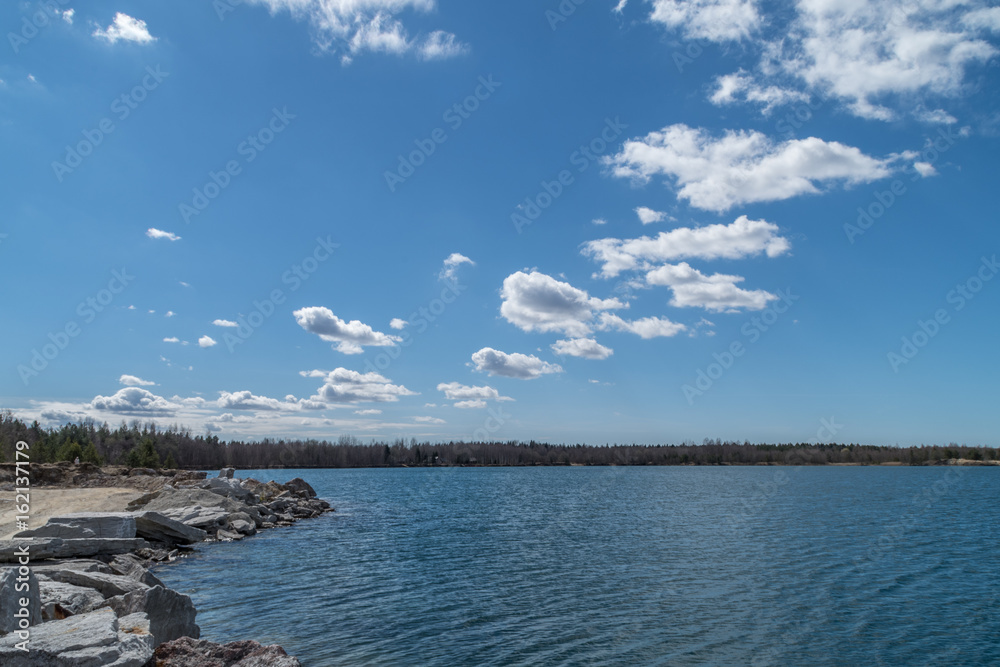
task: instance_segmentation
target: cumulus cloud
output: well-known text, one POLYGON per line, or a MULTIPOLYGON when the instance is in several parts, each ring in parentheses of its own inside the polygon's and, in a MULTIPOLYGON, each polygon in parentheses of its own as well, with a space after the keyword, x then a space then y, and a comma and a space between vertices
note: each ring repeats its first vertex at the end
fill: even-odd
POLYGON ((134 18, 118 11, 113 19, 113 23, 103 30, 98 26, 91 35, 95 37, 104 39, 113 44, 121 40, 139 43, 148 43, 156 40, 149 32, 145 21, 134 18))
POLYGON ((768 115, 777 107, 792 103, 809 102, 810 98, 807 93, 789 88, 772 85, 763 86, 757 83, 754 78, 743 70, 716 78, 716 89, 710 97, 710 101, 717 106, 728 105, 740 102, 747 102, 759 105, 763 114, 768 115))
POLYGON ((414 421, 419 423, 438 424, 443 424, 447 422, 442 419, 434 417, 428 416, 418 416, 414 417, 414 421))
POLYGON ((617 299, 601 299, 591 296, 585 291, 536 271, 525 273, 520 271, 508 276, 504 281, 501 294, 503 300, 500 311, 502 316, 510 322, 525 331, 560 332, 570 336, 583 337, 591 331, 590 322, 598 311, 628 307, 617 299))
POLYGON ((537 378, 547 374, 564 372, 559 365, 543 361, 536 356, 517 353, 510 354, 488 347, 484 347, 473 354, 471 358, 477 371, 486 372, 490 375, 495 375, 528 380, 537 378))
POLYGON ((390 322, 390 327, 395 330, 402 330, 408 325, 408 321, 398 318, 393 318, 390 322))
POLYGON ((706 275, 683 262, 676 265, 668 264, 649 271, 645 278, 650 285, 669 286, 673 292, 672 305, 678 307, 700 307, 711 311, 758 310, 765 308, 768 302, 779 297, 763 290, 743 290, 736 285, 745 279, 740 276, 720 274, 706 275))
POLYGON ((647 207, 640 206, 635 209, 635 211, 643 225, 662 221, 667 217, 666 213, 656 211, 647 207))
POLYGON ((912 2, 908 0, 887 0, 875 3, 830 3, 817 0, 800 0, 795 29, 801 36, 794 57, 782 59, 784 68, 812 87, 830 96, 843 100, 850 111, 861 117, 885 120, 893 119, 896 114, 883 104, 887 96, 941 95, 951 96, 961 92, 966 66, 987 61, 996 55, 997 49, 975 35, 976 25, 979 14, 962 6, 970 3, 935 0, 912 2))
POLYGON ((133 375, 124 374, 119 377, 119 383, 128 386, 155 386, 156 383, 151 381, 147 381, 133 375))
POLYGON ((400 55, 413 51, 422 60, 438 60, 462 55, 468 51, 468 46, 460 42, 456 36, 438 29, 426 36, 411 38, 402 22, 396 16, 406 10, 429 12, 436 8, 436 0, 248 0, 251 4, 265 5, 273 14, 286 9, 294 18, 308 20, 312 27, 314 40, 320 50, 342 53, 341 62, 348 65, 356 55, 366 52, 379 52, 400 55))
POLYGON ((613 330, 633 333, 644 339, 650 339, 658 337, 671 337, 688 329, 685 325, 673 322, 667 318, 655 317, 647 317, 634 320, 625 320, 617 315, 610 313, 601 313, 599 326, 600 330, 613 330))
POLYGON ((600 344, 596 340, 588 338, 577 338, 573 339, 560 340, 550 346, 555 354, 562 356, 571 356, 589 359, 601 360, 610 357, 613 353, 612 349, 600 344))
MULTIPOLYGON (((67 24, 72 24, 74 18, 75 10, 71 8, 62 12, 61 13, 61 17, 67 24)), ((55 13, 59 14, 58 9, 55 13)))
POLYGON ((95 396, 90 403, 90 407, 97 410, 125 414, 160 416, 169 416, 174 414, 180 406, 139 387, 128 387, 120 390, 111 396, 95 396))
POLYGON ((804 99, 807 93, 838 101, 851 113, 862 118, 889 121, 899 117, 898 109, 912 109, 926 99, 958 97, 966 88, 966 69, 997 57, 998 50, 985 37, 1000 30, 1000 7, 986 7, 978 0, 883 0, 879 2, 829 2, 825 0, 797 0, 794 13, 787 24, 779 27, 781 38, 762 44, 761 59, 753 75, 742 71, 719 78, 711 100, 718 105, 740 101, 761 105, 765 113, 778 104, 804 99))
POLYGON ((614 277, 623 271, 646 269, 652 264, 685 258, 714 259, 738 259, 764 254, 773 258, 786 253, 790 248, 790 242, 778 234, 779 228, 775 224, 762 220, 750 220, 744 215, 729 224, 714 224, 696 228, 678 228, 660 233, 655 237, 644 236, 634 239, 605 238, 588 242, 583 245, 581 252, 602 264, 600 274, 604 278, 614 277))
POLYGON ((401 396, 418 395, 404 386, 392 384, 390 380, 375 372, 362 373, 344 368, 337 368, 329 372, 315 370, 301 373, 303 376, 323 378, 324 382, 313 399, 332 404, 347 404, 369 402, 397 402, 401 396))
POLYGON ((146 234, 148 238, 155 239, 165 239, 171 241, 176 241, 181 239, 181 237, 173 233, 153 228, 148 228, 146 234))
POLYGON ((468 45, 461 43, 454 34, 438 30, 431 33, 418 47, 419 56, 424 60, 440 60, 458 56, 467 53, 469 49, 468 45))
POLYGON ((259 410, 276 411, 289 406, 277 399, 267 397, 254 395, 248 390, 234 392, 221 391, 219 399, 216 402, 217 407, 222 409, 245 410, 259 410))
POLYGON ((179 338, 177 337, 165 337, 162 342, 173 343, 179 343, 181 342, 179 338))
POLYGON ((211 323, 215 326, 233 328, 240 326, 238 323, 233 321, 222 319, 216 319, 211 323))
POLYGON ((748 37, 760 26, 761 18, 753 0, 652 0, 653 10, 650 17, 652 21, 660 23, 670 28, 680 30, 688 39, 702 39, 716 42, 737 41, 748 37))
MULTIPOLYGON (((438 383, 437 390, 445 394, 446 399, 454 401, 483 401, 487 400, 498 401, 512 401, 512 398, 500 395, 498 391, 494 388, 489 386, 468 386, 456 382, 438 383)), ((456 403, 454 407, 482 407, 478 405, 460 405, 456 403)))
POLYGON ((364 409, 362 410, 357 410, 353 413, 362 416, 367 416, 380 415, 384 411, 377 409, 364 409))
POLYGON ((368 325, 356 320, 347 322, 339 318, 330 309, 323 307, 308 307, 297 310, 293 314, 297 323, 308 332, 318 335, 322 340, 334 343, 333 349, 345 354, 359 354, 363 352, 363 346, 393 346, 403 339, 399 337, 378 332, 368 325))
POLYGON ((882 159, 870 157, 857 148, 812 137, 777 143, 757 131, 726 131, 722 137, 713 137, 707 131, 682 124, 675 124, 641 138, 628 140, 618 154, 604 159, 611 165, 614 175, 645 183, 658 174, 678 186, 677 196, 698 208, 720 212, 739 204, 787 199, 798 195, 820 193, 820 187, 836 183, 854 184, 871 182, 892 174, 894 161, 910 155, 895 155, 882 159))
POLYGON ((453 407, 461 409, 481 409, 487 407, 487 401, 480 399, 471 399, 457 402, 453 404, 453 407))
POLYGON ((217 345, 217 342, 208 335, 204 335, 198 339, 198 343, 199 347, 204 348, 208 348, 217 345))
POLYGON ((439 273, 439 279, 448 282, 454 282, 458 267, 466 263, 474 266, 475 262, 463 255, 457 252, 451 254, 444 260, 443 267, 439 273))

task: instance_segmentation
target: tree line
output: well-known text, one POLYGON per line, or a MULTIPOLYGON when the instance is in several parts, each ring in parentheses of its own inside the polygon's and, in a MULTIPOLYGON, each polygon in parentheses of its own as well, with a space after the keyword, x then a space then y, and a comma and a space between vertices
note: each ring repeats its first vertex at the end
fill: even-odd
POLYGON ((1000 460, 1000 453, 995 448, 958 445, 906 447, 823 443, 792 443, 770 444, 705 439, 701 445, 691 443, 646 445, 632 444, 592 445, 510 441, 499 442, 419 442, 415 439, 365 442, 345 434, 334 441, 270 439, 248 442, 238 440, 222 441, 214 435, 192 435, 190 430, 177 425, 162 427, 154 423, 123 422, 115 429, 91 420, 45 429, 36 421, 29 425, 6 411, 0 415, 0 461, 13 461, 16 441, 22 440, 30 444, 30 461, 40 463, 76 460, 133 467, 196 469, 239 468, 355 468, 421 466, 648 465, 877 464, 930 465, 958 458, 989 461, 1000 460))

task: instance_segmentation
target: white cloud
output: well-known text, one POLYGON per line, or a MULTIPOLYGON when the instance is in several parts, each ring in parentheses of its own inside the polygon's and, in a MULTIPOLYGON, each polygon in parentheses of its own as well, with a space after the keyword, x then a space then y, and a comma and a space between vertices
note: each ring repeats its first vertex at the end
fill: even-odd
POLYGON ((765 113, 775 105, 798 99, 808 93, 839 101, 850 113, 863 118, 887 121, 899 117, 896 108, 909 110, 920 106, 926 97, 957 97, 967 89, 965 77, 967 67, 993 59, 999 52, 981 34, 1000 31, 1000 7, 984 8, 978 0, 883 0, 877 2, 814 0, 797 0, 794 15, 787 24, 778 27, 781 38, 762 44, 762 57, 753 77, 743 71, 720 78, 712 100, 718 104, 734 102, 740 96, 746 101, 762 105, 765 113), (803 90, 788 90, 789 83, 803 90))
POLYGON ((747 291, 736 286, 745 279, 741 276, 718 274, 707 276, 684 262, 676 265, 668 264, 647 272, 646 279, 650 285, 669 286, 674 293, 670 304, 676 307, 700 307, 712 311, 731 311, 739 309, 758 310, 765 308, 768 302, 779 297, 762 290, 747 291))
POLYGON ((290 407, 287 403, 283 403, 277 399, 261 396, 254 395, 248 390, 234 392, 220 391, 220 397, 216 402, 217 407, 221 409, 242 410, 260 410, 275 411, 280 410, 284 407, 290 407))
POLYGON ((596 218, 592 220, 592 224, 600 226, 601 225, 606 225, 608 221, 602 218, 596 218))
POLYGON ((921 176, 925 178, 937 175, 937 171, 933 164, 926 162, 914 162, 914 168, 921 176))
POLYGON ((146 233, 147 237, 154 239, 166 239, 172 241, 176 241, 181 239, 181 237, 173 233, 153 228, 149 228, 146 233))
POLYGON ((399 337, 378 332, 368 325, 356 320, 347 322, 339 318, 330 309, 323 307, 308 307, 297 310, 293 314, 297 323, 305 330, 320 336, 323 341, 335 343, 333 349, 345 354, 359 354, 363 352, 363 346, 393 346, 403 339, 399 337))
POLYGON ((480 399, 471 399, 457 402, 453 404, 453 407, 461 409, 481 409, 487 407, 487 401, 480 399))
POLYGON ((235 328, 240 325, 236 322, 232 321, 223 319, 215 319, 212 323, 213 325, 221 327, 235 328))
POLYGON ((613 353, 612 349, 598 343, 596 340, 588 338, 577 338, 573 339, 560 340, 550 346, 555 354, 563 356, 571 356, 589 359, 594 359, 601 360, 610 357, 613 353))
POLYGON ((748 37, 759 27, 761 20, 753 0, 652 0, 653 8, 651 20, 681 31, 688 39, 703 39, 716 42, 737 41, 748 37))
POLYGON ((173 311, 169 311, 169 310, 165 313, 165 317, 170 318, 176 316, 176 313, 173 311))
POLYGON ((528 380, 537 378, 545 374, 558 373, 564 371, 559 365, 545 362, 535 356, 518 353, 508 354, 489 347, 485 347, 474 353, 471 357, 477 371, 486 372, 490 375, 495 375, 528 380))
POLYGON ((629 321, 623 319, 617 315, 609 313, 602 313, 599 326, 600 330, 614 330, 627 332, 635 334, 644 339, 650 339, 658 337, 670 337, 688 329, 685 325, 673 322, 667 318, 653 317, 647 317, 629 321))
POLYGON ((627 140, 619 154, 606 159, 616 176, 647 183, 652 176, 661 175, 679 185, 677 196, 698 208, 720 212, 739 204, 787 199, 798 195, 820 193, 819 186, 839 182, 849 184, 866 183, 888 176, 893 170, 892 162, 906 155, 879 159, 866 155, 857 148, 812 137, 776 143, 758 131, 728 131, 720 138, 713 137, 703 130, 676 123, 642 138, 627 140))
POLYGON ((198 345, 202 348, 208 348, 217 345, 217 342, 208 335, 204 335, 198 339, 198 345))
POLYGON ((386 378, 378 373, 370 372, 364 374, 344 368, 337 368, 330 372, 318 371, 302 372, 302 376, 323 378, 324 382, 313 399, 333 404, 347 404, 367 402, 396 402, 402 396, 418 395, 401 385, 394 385, 386 378))
POLYGON ((109 43, 113 44, 121 40, 139 43, 147 43, 157 40, 149 32, 145 21, 131 17, 118 11, 115 16, 112 24, 103 30, 97 27, 92 34, 95 37, 106 39, 109 43))
POLYGON ((398 318, 393 318, 390 322, 390 327, 395 330, 402 330, 408 325, 408 321, 398 318))
MULTIPOLYGON (((512 398, 500 395, 498 391, 494 388, 489 386, 469 386, 461 384, 457 382, 439 383, 436 390, 444 392, 446 399, 454 401, 463 401, 472 399, 500 401, 512 401, 512 398)), ((456 407, 469 407, 467 406, 460 406, 456 404, 456 407)))
POLYGON ((760 85, 748 74, 743 69, 738 72, 717 77, 716 81, 717 87, 715 91, 710 97, 710 101, 717 106, 732 104, 740 101, 758 104, 762 107, 761 112, 765 115, 769 115, 775 107, 797 102, 809 102, 809 95, 804 92, 774 85, 764 86, 760 85))
POLYGON ((61 13, 61 17, 66 23, 71 24, 73 23, 74 13, 75 15, 75 10, 71 8, 66 10, 61 13))
POLYGON ((28 81, 32 83, 37 83, 37 79, 34 75, 29 73, 27 76, 28 81))
POLYGON ((504 318, 525 331, 558 332, 577 337, 583 336, 592 331, 589 322, 593 319, 595 311, 623 308, 628 306, 617 299, 599 299, 591 296, 585 291, 536 271, 525 273, 520 271, 508 276, 504 281, 501 294, 503 300, 500 311, 504 318))
POLYGON ((614 277, 623 271, 637 270, 649 268, 650 264, 686 258, 713 259, 737 259, 759 255, 763 253, 772 258, 786 253, 791 247, 787 238, 778 235, 779 227, 764 220, 750 220, 744 215, 729 224, 714 224, 696 228, 677 228, 667 232, 661 232, 655 237, 644 236, 634 239, 605 238, 584 243, 581 253, 602 263, 600 275, 606 278, 614 277))
POLYGON ((420 57, 424 60, 440 60, 458 56, 467 53, 469 49, 468 45, 459 42, 454 34, 438 30, 433 32, 419 45, 418 50, 420 57))
POLYGON ((414 417, 414 421, 419 423, 438 424, 444 424, 447 422, 444 420, 439 418, 428 416, 418 416, 414 417))
POLYGON ((357 410, 353 413, 362 416, 366 416, 379 415, 383 413, 383 411, 378 409, 364 409, 362 410, 357 410))
POLYGON ((458 267, 466 263, 474 266, 475 262, 463 255, 457 252, 451 254, 444 260, 443 267, 439 273, 439 279, 448 282, 454 282, 458 267))
POLYGON ((248 0, 253 4, 265 5, 273 13, 287 9, 295 19, 308 19, 313 29, 313 37, 320 51, 342 52, 341 62, 346 65, 352 62, 354 56, 367 52, 380 52, 400 55, 411 51, 424 60, 435 60, 463 55, 469 48, 458 41, 455 35, 439 30, 433 31, 426 37, 410 38, 405 27, 395 16, 406 10, 429 12, 436 8, 436 0, 248 0))
POLYGON ((181 342, 179 338, 175 337, 165 337, 162 342, 173 343, 177 343, 181 342))
POLYGON ((941 124, 950 125, 958 122, 956 118, 945 111, 941 109, 928 110, 920 106, 918 109, 914 110, 913 115, 919 121, 930 124, 941 124))
POLYGON ((968 27, 975 29, 985 30, 993 32, 1000 32, 1000 7, 989 7, 970 11, 962 17, 961 22, 968 27))
POLYGON ((666 213, 656 211, 647 207, 640 206, 635 209, 635 211, 643 225, 662 221, 667 217, 666 213))
POLYGON ((120 390, 111 396, 95 396, 89 406, 96 410, 126 414, 140 414, 166 416, 173 415, 180 406, 139 387, 128 387, 120 390))
POLYGON ((132 375, 124 374, 119 377, 119 383, 128 386, 155 386, 156 383, 151 381, 147 381, 132 375))

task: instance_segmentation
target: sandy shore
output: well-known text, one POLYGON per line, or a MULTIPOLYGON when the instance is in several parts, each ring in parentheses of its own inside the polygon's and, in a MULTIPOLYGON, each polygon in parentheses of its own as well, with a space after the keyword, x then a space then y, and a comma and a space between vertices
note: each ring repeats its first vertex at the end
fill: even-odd
MULTIPOLYGON (((86 512, 90 511, 107 512, 124 511, 129 503, 146 492, 140 490, 117 488, 71 488, 38 487, 31 489, 30 496, 29 528, 41 527, 51 517, 73 512, 86 512)), ((14 534, 20 531, 15 526, 16 511, 13 491, 0 492, 0 539, 12 539, 14 534)))

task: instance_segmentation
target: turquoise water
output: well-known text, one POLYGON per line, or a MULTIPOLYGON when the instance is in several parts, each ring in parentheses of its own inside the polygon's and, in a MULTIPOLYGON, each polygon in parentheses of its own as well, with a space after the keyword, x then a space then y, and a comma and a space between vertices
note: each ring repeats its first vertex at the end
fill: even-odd
POLYGON ((980 468, 784 467, 580 468, 576 467, 249 471, 259 479, 303 477, 339 511, 235 543, 202 545, 195 556, 157 569, 157 575, 195 600, 204 637, 218 642, 249 638, 280 644, 307 665, 1000 665, 1000 470, 980 468))

